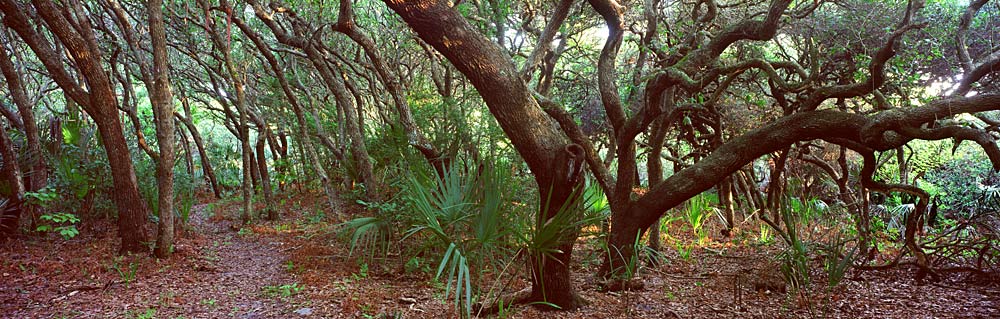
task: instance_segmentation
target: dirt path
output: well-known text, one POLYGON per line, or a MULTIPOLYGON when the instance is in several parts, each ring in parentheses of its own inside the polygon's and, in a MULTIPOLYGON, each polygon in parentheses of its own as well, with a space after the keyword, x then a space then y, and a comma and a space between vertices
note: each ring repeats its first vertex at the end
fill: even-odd
MULTIPOLYGON (((52 238, 27 238, 19 242, 6 244, 1 251, 3 284, 0 288, 0 318, 311 318, 309 304, 300 292, 301 286, 285 268, 284 245, 276 236, 259 236, 247 231, 237 232, 227 220, 210 221, 210 205, 195 205, 190 223, 194 229, 178 242, 176 254, 170 260, 157 260, 147 256, 115 257, 112 250, 116 245, 114 234, 99 237, 85 236, 68 241, 52 238)), ((100 233, 100 228, 90 233, 100 233)))
MULTIPOLYGON (((189 223, 193 229, 178 242, 176 254, 168 261, 145 256, 116 257, 114 250, 118 245, 114 225, 105 222, 84 226, 79 237, 68 241, 54 236, 23 238, 0 245, 0 318, 394 318, 453 318, 459 315, 443 294, 443 284, 432 279, 440 258, 435 256, 406 260, 395 254, 371 261, 351 252, 334 231, 340 222, 314 201, 315 193, 286 200, 280 222, 258 221, 246 228, 234 227, 235 202, 196 205, 189 223)), ((597 243, 580 242, 573 268, 577 288, 591 304, 571 312, 543 312, 531 307, 510 308, 505 318, 792 318, 815 317, 844 318, 1000 318, 1000 291, 995 283, 967 282, 957 276, 936 285, 913 286, 911 268, 859 274, 859 280, 849 279, 835 289, 826 289, 820 265, 815 266, 815 290, 809 295, 770 293, 754 288, 760 270, 778 268, 773 257, 777 248, 715 245, 718 251, 697 249, 686 258, 666 249, 667 263, 640 272, 647 289, 617 294, 598 291, 592 276, 601 256, 597 243)), ((529 285, 521 278, 513 281, 509 288, 514 292, 529 285)))

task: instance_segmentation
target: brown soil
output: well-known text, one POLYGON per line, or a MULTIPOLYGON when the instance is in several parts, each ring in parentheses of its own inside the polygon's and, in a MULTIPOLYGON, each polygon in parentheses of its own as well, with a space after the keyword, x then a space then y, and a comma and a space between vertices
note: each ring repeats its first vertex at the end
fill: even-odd
MULTIPOLYGON (((146 256, 114 257, 117 240, 113 225, 106 222, 87 224, 76 239, 66 240, 53 236, 20 238, 0 245, 0 318, 380 318, 451 318, 459 315, 443 297, 443 285, 432 283, 433 271, 406 271, 400 251, 410 248, 392 246, 389 253, 367 257, 351 250, 335 232, 342 216, 356 215, 358 208, 325 209, 318 194, 307 193, 281 199, 282 220, 275 222, 260 221, 249 227, 236 226, 238 206, 228 201, 196 205, 188 230, 180 237, 174 257, 164 261, 146 256)), ((786 287, 775 259, 778 245, 755 246, 737 242, 698 245, 684 258, 672 248, 665 249, 666 261, 656 266, 645 265, 638 271, 644 290, 623 292, 601 292, 592 276, 602 256, 590 238, 579 243, 574 266, 577 288, 589 304, 573 312, 542 311, 526 305, 504 311, 507 318, 1000 318, 1000 282, 963 274, 948 274, 942 282, 918 285, 912 280, 913 270, 905 266, 886 271, 851 272, 841 285, 828 289, 820 261, 814 261, 811 287, 794 292, 786 287)), ((516 291, 527 287, 525 280, 513 280, 505 290, 516 291)))

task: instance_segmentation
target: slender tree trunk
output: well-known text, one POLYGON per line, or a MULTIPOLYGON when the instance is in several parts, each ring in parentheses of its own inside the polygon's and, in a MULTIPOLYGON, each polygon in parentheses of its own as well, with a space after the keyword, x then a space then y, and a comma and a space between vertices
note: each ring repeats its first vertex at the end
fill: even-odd
POLYGON ((174 177, 173 168, 176 154, 174 141, 175 135, 173 99, 169 79, 169 65, 167 53, 165 29, 162 8, 162 0, 148 0, 147 6, 153 57, 152 75, 154 83, 151 87, 151 100, 155 117, 157 143, 159 150, 159 157, 157 162, 159 221, 155 253, 158 258, 167 258, 173 253, 174 233, 174 177))
MULTIPOLYGON (((0 124, 0 157, 2 157, 0 173, 3 177, 0 180, 0 195, 6 200, 6 204, 0 208, 0 239, 12 236, 17 232, 22 211, 21 207, 25 190, 14 146, 8 134, 6 127, 0 124)), ((0 51, 4 50, 0 47, 0 51)))
MULTIPOLYGON (((652 186, 662 182, 663 176, 663 168, 661 156, 667 129, 668 124, 668 117, 664 117, 663 119, 655 122, 651 128, 651 132, 649 140, 649 152, 647 156, 647 163, 648 185, 652 186)), ((649 234, 647 246, 656 251, 660 251, 660 234, 660 224, 663 220, 659 219, 647 229, 649 234)))
MULTIPOLYGON (((181 146, 183 147, 185 160, 185 167, 187 175, 193 179, 195 173, 194 170, 194 161, 190 141, 187 135, 183 129, 178 129, 177 132, 179 136, 178 136, 181 142, 181 146)), ((175 128, 179 126, 178 123, 182 122, 174 116, 175 122, 175 128)), ((184 124, 180 124, 181 126, 184 124)))
POLYGON ((195 125, 190 117, 191 115, 190 109, 187 105, 187 100, 182 96, 182 102, 185 106, 185 112, 187 116, 180 115, 178 112, 173 115, 187 128, 193 139, 199 155, 199 160, 206 179, 209 183, 214 195, 217 199, 221 199, 221 190, 209 157, 203 140, 195 125))
MULTIPOLYGON (((8 54, 5 49, 0 48, 0 68, 6 80, 8 92, 17 108, 22 121, 27 144, 27 160, 29 164, 29 169, 26 174, 28 187, 27 191, 37 191, 45 187, 47 183, 47 169, 39 131, 30 101, 21 80, 21 75, 15 67, 12 61, 12 55, 8 54)), ((24 210, 33 222, 37 218, 40 207, 35 207, 31 205, 24 205, 24 210)), ((4 35, 4 42, 8 41, 4 35)))
POLYGON ((349 97, 344 83, 339 77, 335 76, 330 67, 322 58, 317 50, 308 45, 305 50, 319 72, 323 81, 333 94, 337 102, 344 110, 345 119, 344 124, 350 143, 351 155, 361 181, 369 198, 374 198, 377 194, 377 186, 374 179, 372 163, 368 154, 363 133, 363 129, 359 124, 359 119, 357 115, 358 107, 349 97))
POLYGON ((909 184, 908 173, 908 163, 906 159, 904 147, 898 147, 895 151, 896 155, 897 163, 899 178, 899 183, 904 184, 909 184))
MULTIPOLYGON (((282 176, 288 176, 289 172, 290 165, 289 163, 290 159, 288 156, 288 138, 283 128, 278 132, 278 136, 277 140, 278 142, 276 154, 284 161, 284 165, 276 166, 276 171, 282 176)), ((281 179, 278 183, 278 192, 285 192, 286 183, 285 179, 281 179)))
POLYGON ((258 136, 256 147, 257 168, 259 172, 262 190, 266 207, 265 209, 266 215, 269 220, 277 220, 278 216, 277 211, 273 205, 272 200, 272 192, 265 154, 267 139, 263 136, 258 136))
MULTIPOLYGON (((377 195, 372 164, 365 143, 363 131, 357 113, 360 109, 352 100, 342 79, 336 75, 331 66, 324 58, 320 50, 322 44, 314 43, 314 37, 307 39, 286 34, 283 28, 277 25, 270 13, 255 1, 247 1, 253 6, 258 17, 262 19, 275 34, 279 42, 298 48, 304 51, 307 57, 319 74, 324 84, 334 96, 338 107, 343 109, 344 121, 344 128, 350 141, 351 154, 362 183, 366 186, 366 194, 371 198, 377 195)), ((304 27, 304 22, 294 17, 292 23, 304 27)), ((282 12, 291 12, 286 7, 282 12)))
POLYGON ((256 194, 261 188, 260 183, 260 175, 259 167, 256 154, 255 152, 251 152, 249 157, 250 161, 250 171, 253 188, 253 192, 256 194))
POLYGON ((771 171, 767 192, 767 206, 770 211, 772 220, 776 224, 780 225, 782 219, 780 213, 784 193, 785 186, 783 174, 790 150, 789 148, 783 148, 780 152, 771 171))
POLYGON ((723 214, 726 223, 725 227, 722 231, 722 235, 729 237, 735 225, 736 221, 734 210, 733 185, 732 177, 728 177, 721 182, 717 187, 720 204, 723 210, 723 214))

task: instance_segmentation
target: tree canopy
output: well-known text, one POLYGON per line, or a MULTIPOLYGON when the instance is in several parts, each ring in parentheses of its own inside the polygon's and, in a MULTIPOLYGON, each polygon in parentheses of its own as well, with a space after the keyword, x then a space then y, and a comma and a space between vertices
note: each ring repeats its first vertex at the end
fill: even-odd
MULTIPOLYGON (((1000 253, 1000 194, 994 170, 1000 167, 1000 44, 1000 2, 985 0, 774 0, 765 2, 716 0, 519 0, 354 0, 327 1, 199 0, 165 1, 0 0, 3 85, 2 112, 6 125, 0 140, 3 174, 3 232, 69 230, 77 217, 114 216, 122 253, 151 251, 168 259, 197 190, 204 189, 216 198, 239 197, 241 224, 280 219, 285 206, 279 195, 294 187, 316 190, 352 247, 388 254, 378 243, 403 242, 440 255, 436 277, 446 276, 461 309, 486 308, 497 299, 572 310, 583 304, 571 277, 575 248, 594 231, 603 244, 598 286, 611 291, 641 287, 635 277, 640 257, 650 255, 640 242, 660 251, 662 218, 682 214, 697 234, 714 206, 723 236, 732 236, 751 221, 773 230, 787 247, 789 269, 805 264, 810 251, 801 231, 809 228, 807 205, 837 212, 824 218, 838 222, 839 257, 858 270, 914 264, 916 280, 937 280, 950 271, 996 272, 1000 253), (504 259, 518 259, 532 288, 518 295, 494 298, 478 287, 478 269, 502 268, 504 259), (358 214, 342 207, 357 204, 366 212, 358 214), (873 255, 895 253, 886 263, 873 255)), ((809 273, 788 271, 788 279, 809 273)))

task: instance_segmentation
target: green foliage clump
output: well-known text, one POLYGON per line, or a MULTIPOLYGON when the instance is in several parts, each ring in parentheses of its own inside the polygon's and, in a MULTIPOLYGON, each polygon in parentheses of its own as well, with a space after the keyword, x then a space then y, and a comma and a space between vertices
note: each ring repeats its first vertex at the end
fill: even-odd
POLYGON ((48 214, 44 214, 39 218, 44 222, 36 228, 36 231, 43 232, 53 232, 57 233, 65 239, 67 240, 79 235, 79 230, 74 225, 80 221, 76 214, 66 213, 50 213, 48 214))

